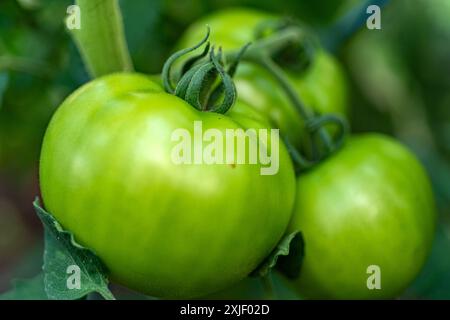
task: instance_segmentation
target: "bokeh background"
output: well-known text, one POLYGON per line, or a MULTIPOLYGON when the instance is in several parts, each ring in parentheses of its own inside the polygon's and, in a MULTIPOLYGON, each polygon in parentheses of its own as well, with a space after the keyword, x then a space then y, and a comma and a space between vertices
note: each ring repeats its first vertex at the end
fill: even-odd
MULTIPOLYGON (((336 40, 325 37, 326 43, 345 67, 351 86, 351 124, 354 132, 379 131, 395 136, 411 148, 426 166, 433 183, 439 215, 439 221, 432 253, 421 274, 401 298, 450 299, 450 0, 396 0, 388 3, 382 10, 382 30, 370 30, 363 28, 347 39, 336 40)), ((39 272, 42 262, 42 227, 32 208, 31 202, 39 192, 37 170, 41 141, 50 117, 61 102, 69 93, 89 79, 78 53, 63 23, 70 0, 0 0, 0 293, 8 289, 12 278, 28 278, 39 272)), ((335 23, 365 1, 349 0, 189 0, 121 0, 121 5, 129 48, 137 71, 158 74, 174 43, 187 25, 203 15, 223 8, 235 6, 258 8, 302 19, 322 36, 341 32, 335 23)), ((227 293, 227 297, 260 297, 262 290, 258 282, 248 281, 227 293)), ((275 281, 279 296, 283 298, 296 298, 292 294, 275 281)), ((124 296, 133 297, 130 292, 124 296)))

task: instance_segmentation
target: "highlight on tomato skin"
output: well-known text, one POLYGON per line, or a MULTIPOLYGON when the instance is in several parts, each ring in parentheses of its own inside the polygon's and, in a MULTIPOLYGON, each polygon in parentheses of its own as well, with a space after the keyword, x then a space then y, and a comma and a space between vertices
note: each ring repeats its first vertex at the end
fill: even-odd
POLYGON ((167 315, 173 312, 181 316, 277 317, 279 312, 305 310, 305 300, 450 300, 450 206, 450 105, 449 86, 450 7, 447 0, 388 1, 238 0, 146 1, 22 0, 0 2, 0 300, 146 300, 167 315))

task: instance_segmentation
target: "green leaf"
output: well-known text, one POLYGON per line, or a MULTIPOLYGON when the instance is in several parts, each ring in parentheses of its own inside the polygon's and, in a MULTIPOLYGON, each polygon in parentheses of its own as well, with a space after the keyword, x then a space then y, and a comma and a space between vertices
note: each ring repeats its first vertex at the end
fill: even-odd
POLYGON ((3 97, 8 85, 9 78, 8 73, 4 72, 0 72, 0 110, 2 107, 3 97))
POLYGON ((41 273, 35 277, 31 279, 18 279, 13 281, 13 289, 1 295, 0 296, 0 300, 48 300, 48 298, 44 288, 44 277, 43 273, 41 273))
POLYGON ((301 232, 297 231, 284 236, 268 257, 259 265, 257 269, 252 272, 250 276, 261 277, 265 277, 275 268, 279 270, 288 277, 293 278, 298 276, 300 269, 304 253, 304 241, 301 232))
POLYGON ((107 269, 98 257, 90 250, 79 245, 75 240, 73 235, 69 232, 64 230, 58 222, 54 219, 52 215, 40 207, 38 197, 33 204, 36 212, 43 224, 45 229, 45 241, 44 264, 43 268, 45 289, 49 298, 52 299, 73 300, 82 298, 91 293, 98 293, 104 298, 110 300, 115 299, 108 287, 107 269))

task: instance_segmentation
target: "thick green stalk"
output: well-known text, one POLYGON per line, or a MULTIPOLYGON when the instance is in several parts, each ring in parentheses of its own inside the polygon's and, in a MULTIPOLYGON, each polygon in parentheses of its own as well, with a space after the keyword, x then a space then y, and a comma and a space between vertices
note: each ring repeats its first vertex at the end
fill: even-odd
POLYGON ((133 69, 125 38, 121 13, 117 0, 75 0, 80 9, 81 23, 81 28, 72 30, 75 41, 80 51, 86 66, 91 76, 96 77, 114 72, 127 71, 132 71, 133 69))

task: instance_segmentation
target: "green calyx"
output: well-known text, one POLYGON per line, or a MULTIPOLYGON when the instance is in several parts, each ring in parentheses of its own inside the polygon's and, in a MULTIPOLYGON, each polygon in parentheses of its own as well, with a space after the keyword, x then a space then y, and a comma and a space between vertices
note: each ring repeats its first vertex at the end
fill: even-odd
POLYGON ((167 92, 176 95, 184 100, 200 111, 206 111, 224 114, 229 110, 236 100, 237 93, 232 78, 241 57, 248 46, 244 46, 238 54, 237 58, 229 65, 228 70, 225 70, 225 62, 221 48, 216 51, 214 47, 211 47, 208 41, 210 30, 208 27, 206 36, 195 46, 181 50, 175 53, 168 59, 164 65, 162 73, 164 87, 167 92), (171 72, 172 67, 176 60, 189 53, 199 48, 206 43, 202 53, 187 60, 181 68, 179 79, 175 86, 171 72))

